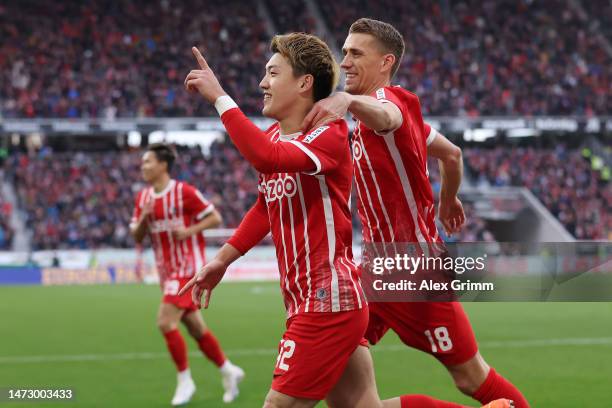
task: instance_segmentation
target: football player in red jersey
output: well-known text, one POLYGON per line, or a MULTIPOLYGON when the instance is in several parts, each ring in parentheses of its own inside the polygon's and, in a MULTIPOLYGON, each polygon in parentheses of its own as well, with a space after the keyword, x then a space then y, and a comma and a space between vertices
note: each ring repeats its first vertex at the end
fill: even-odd
POLYGON ((264 407, 311 407, 327 395, 341 376, 351 357, 362 341, 367 325, 367 304, 363 298, 358 271, 353 261, 351 216, 348 204, 352 179, 352 167, 347 125, 342 119, 310 132, 299 132, 300 123, 315 101, 328 96, 335 87, 337 80, 337 67, 327 45, 317 38, 306 34, 275 36, 271 45, 273 55, 266 66, 265 75, 260 85, 264 93, 263 114, 278 121, 264 132, 258 129, 223 90, 201 54, 193 49, 201 69, 190 72, 185 81, 187 89, 199 92, 209 103, 214 103, 233 142, 241 153, 260 173, 258 198, 235 233, 215 257, 192 281, 194 299, 199 300, 204 292, 204 302, 206 308, 212 290, 223 276, 228 265, 250 249, 271 231, 275 246, 280 274, 280 283, 287 315, 286 330, 281 341, 272 384, 264 403, 264 407))
POLYGON ((303 119, 316 101, 329 95, 335 86, 336 70, 335 63, 327 45, 316 37, 301 33, 274 37, 272 44, 273 55, 266 66, 266 73, 260 85, 264 92, 264 114, 278 121, 265 132, 260 131, 241 111, 220 85, 214 74, 197 49, 192 49, 201 69, 189 72, 185 82, 187 90, 200 93, 209 103, 214 104, 233 142, 246 159, 261 173, 258 200, 249 211, 234 235, 219 252, 180 292, 185 294, 192 285, 194 301, 199 302, 203 295, 206 308, 213 290, 223 277, 229 265, 271 232, 277 253, 281 288, 287 313, 286 331, 282 338, 271 387, 265 400, 264 407, 312 407, 325 397, 332 407, 374 408, 379 407, 400 407, 400 400, 382 402, 378 397, 371 358, 362 338, 367 326, 367 304, 363 297, 358 270, 353 261, 351 243, 352 238, 349 202, 352 168, 346 123, 341 119, 307 132, 298 132, 303 119))
MULTIPOLYGON (((404 44, 401 34, 391 25, 380 21, 364 18, 352 24, 343 47, 344 58, 341 65, 346 73, 345 90, 317 103, 305 119, 302 128, 322 125, 350 112, 357 121, 353 144, 354 163, 359 216, 362 222, 364 241, 368 243, 408 242, 428 245, 441 242, 435 223, 434 199, 427 172, 427 154, 440 160, 442 180, 438 216, 447 233, 451 234, 459 231, 465 220, 462 204, 457 195, 462 176, 462 162, 460 149, 423 121, 418 97, 398 86, 391 86, 391 81, 399 66, 404 52, 404 44)), ((369 325, 366 337, 375 345, 389 329, 394 330, 405 344, 433 355, 447 368, 459 390, 484 404, 504 398, 514 401, 517 408, 529 407, 527 401, 517 388, 488 365, 478 351, 476 340, 470 323, 460 303, 456 302, 371 302, 369 325)), ((402 402, 407 408, 414 400, 410 396, 403 396, 402 402)))
POLYGON ((206 357, 219 367, 225 391, 222 399, 226 402, 232 402, 238 394, 238 385, 245 373, 226 358, 215 336, 206 326, 197 306, 193 302, 190 296, 179 296, 179 291, 205 263, 205 244, 203 230, 216 227, 221 223, 221 216, 215 208, 196 188, 185 182, 171 179, 169 174, 176 157, 174 150, 165 144, 153 144, 148 147, 142 158, 141 170, 143 179, 148 185, 137 194, 130 230, 137 243, 141 243, 147 234, 150 237, 163 294, 157 317, 157 324, 166 341, 168 349, 177 369, 177 387, 172 402, 173 406, 188 403, 195 391, 195 385, 188 366, 187 349, 183 338, 177 326, 182 321, 206 357))

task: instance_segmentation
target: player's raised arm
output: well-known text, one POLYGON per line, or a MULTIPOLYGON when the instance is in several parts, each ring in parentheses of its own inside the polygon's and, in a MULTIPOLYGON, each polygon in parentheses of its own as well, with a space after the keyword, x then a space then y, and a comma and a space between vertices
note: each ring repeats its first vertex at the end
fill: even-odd
POLYGON ((196 47, 192 47, 192 51, 199 65, 200 69, 190 71, 184 82, 186 89, 191 92, 199 92, 209 103, 214 104, 218 97, 228 94, 223 89, 220 84, 214 73, 210 68, 208 64, 200 52, 196 47))
POLYGON ((371 96, 363 95, 352 95, 345 92, 339 92, 316 103, 301 124, 304 131, 318 127, 343 117, 349 112, 367 127, 379 133, 385 133, 397 129, 402 123, 402 115, 400 110, 394 103, 385 103, 371 96))
POLYGON ((274 143, 255 125, 244 114, 228 96, 226 101, 221 101, 228 109, 215 105, 221 117, 223 123, 233 143, 244 157, 261 173, 288 172, 307 172, 316 170, 315 164, 307 154, 291 143, 274 143))
POLYGON ((266 135, 244 115, 237 105, 225 92, 206 61, 197 48, 193 46, 192 51, 200 67, 200 70, 192 70, 187 76, 184 83, 187 90, 191 92, 197 92, 216 108, 233 142, 241 153, 258 171, 263 173, 282 172, 310 171, 315 170, 315 165, 309 156, 296 147, 290 144, 273 144, 266 135))
POLYGON ((348 108, 349 112, 359 120, 367 127, 378 133, 384 133, 395 130, 401 126, 403 120, 401 110, 393 103, 387 103, 373 97, 364 95, 351 95, 350 104, 348 108))

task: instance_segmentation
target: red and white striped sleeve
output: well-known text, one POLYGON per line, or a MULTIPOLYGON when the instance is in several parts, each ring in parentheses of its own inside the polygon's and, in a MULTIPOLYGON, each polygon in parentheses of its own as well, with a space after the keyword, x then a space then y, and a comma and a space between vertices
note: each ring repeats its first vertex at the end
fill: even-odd
POLYGON ((434 141, 438 134, 437 130, 429 125, 428 123, 424 122, 424 133, 426 136, 426 145, 429 146, 434 141))
POLYGON ((256 202, 247 213, 231 238, 226 242, 233 246, 243 255, 260 242, 270 231, 270 223, 264 194, 260 191, 256 202))
POLYGON ((217 107, 223 123, 232 141, 239 151, 260 173, 289 172, 299 172, 312 170, 314 166, 310 158, 299 149, 289 143, 273 143, 266 134, 250 121, 230 98, 227 106, 217 107))
MULTIPOLYGON (((390 131, 394 131, 398 128, 402 126, 404 119, 405 114, 403 107, 403 102, 393 93, 392 89, 388 89, 383 87, 376 90, 373 96, 379 101, 384 104, 390 104, 396 107, 402 116, 402 120, 396 128, 392 129, 388 129, 385 133, 390 131)), ((374 133, 378 135, 383 135, 376 132, 374 133)))
POLYGON ((341 119, 315 129, 307 134, 289 142, 301 149, 315 163, 316 167, 315 172, 304 172, 311 175, 324 174, 335 169, 343 155, 343 150, 348 149, 348 127, 345 120, 341 119))
POLYGON ((195 219, 199 221, 211 213, 215 208, 215 206, 203 196, 201 192, 194 187, 184 182, 183 192, 184 208, 186 213, 191 215, 195 219))

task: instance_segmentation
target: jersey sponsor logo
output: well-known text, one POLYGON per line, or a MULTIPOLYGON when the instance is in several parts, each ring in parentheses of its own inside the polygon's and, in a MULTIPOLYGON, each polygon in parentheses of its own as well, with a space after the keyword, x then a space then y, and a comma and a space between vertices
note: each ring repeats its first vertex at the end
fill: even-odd
POLYGON ((151 233, 157 233, 171 231, 185 227, 183 218, 170 218, 172 219, 155 220, 149 224, 149 228, 151 233))
POLYGON ((286 177, 269 180, 267 182, 260 184, 261 189, 263 189, 267 203, 278 199, 279 200, 285 197, 291 198, 296 195, 297 189, 297 184, 295 180, 292 176, 286 176, 286 177))
POLYGON ((376 91, 376 95, 377 99, 386 99, 385 92, 386 91, 382 88, 381 88, 376 91))
POLYGON ((309 134, 303 139, 303 143, 305 143, 309 144, 312 142, 326 130, 330 127, 328 126, 321 126, 309 134))

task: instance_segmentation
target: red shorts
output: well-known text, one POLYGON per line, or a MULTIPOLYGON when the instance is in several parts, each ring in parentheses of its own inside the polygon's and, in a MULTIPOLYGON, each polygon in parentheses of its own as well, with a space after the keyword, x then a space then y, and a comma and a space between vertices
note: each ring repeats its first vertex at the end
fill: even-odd
POLYGON ((365 336, 372 345, 378 343, 389 329, 393 330, 406 345, 421 350, 434 356, 445 366, 450 366, 464 363, 471 359, 478 351, 477 342, 468 318, 460 302, 370 302, 369 307, 370 314, 368 328, 365 336))
POLYGON ((288 320, 286 325, 287 329, 280 343, 278 355, 271 388, 276 391, 297 398, 323 400, 340 378, 348 362, 349 358, 359 345, 366 343, 363 338, 368 322, 368 308, 358 310, 341 312, 302 313, 294 316, 288 320))
POLYGON ((162 286, 163 294, 162 302, 165 303, 174 305, 180 309, 184 309, 186 313, 199 310, 198 306, 192 301, 192 291, 189 290, 181 296, 177 294, 192 278, 180 278, 178 279, 171 279, 164 282, 162 286))

